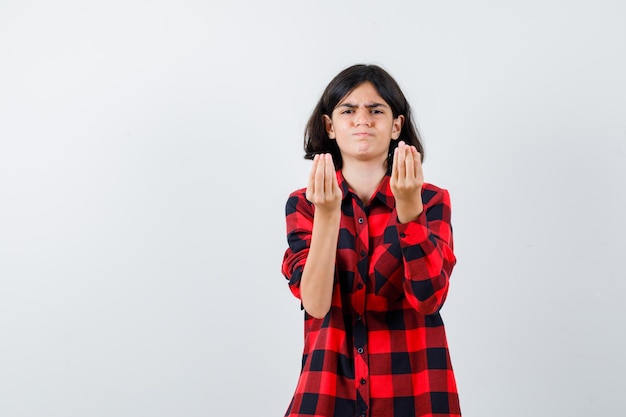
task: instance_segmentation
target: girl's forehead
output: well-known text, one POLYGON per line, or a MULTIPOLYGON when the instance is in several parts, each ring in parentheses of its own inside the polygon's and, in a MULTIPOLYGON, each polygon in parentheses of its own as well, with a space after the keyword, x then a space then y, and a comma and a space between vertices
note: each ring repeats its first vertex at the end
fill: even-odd
POLYGON ((370 104, 375 102, 376 103, 388 105, 384 99, 382 98, 373 84, 367 81, 357 86, 350 92, 338 102, 337 106, 347 102, 358 104, 363 102, 370 104))

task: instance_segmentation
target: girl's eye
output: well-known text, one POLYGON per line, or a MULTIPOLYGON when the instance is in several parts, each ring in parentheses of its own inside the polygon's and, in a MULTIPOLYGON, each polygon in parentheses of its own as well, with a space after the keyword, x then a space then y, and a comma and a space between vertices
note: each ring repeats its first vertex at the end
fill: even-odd
POLYGON ((353 110, 349 109, 345 109, 347 110, 344 110, 340 113, 343 114, 352 114, 353 112, 353 110))
POLYGON ((372 111, 370 111, 374 114, 382 114, 384 113, 380 110, 376 109, 372 109, 372 111))

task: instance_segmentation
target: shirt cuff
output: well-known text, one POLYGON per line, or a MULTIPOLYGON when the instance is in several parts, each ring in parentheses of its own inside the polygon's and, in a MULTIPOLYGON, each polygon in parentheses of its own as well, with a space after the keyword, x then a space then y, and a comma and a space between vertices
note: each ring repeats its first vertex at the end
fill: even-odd
POLYGON ((428 239, 429 234, 425 211, 423 211, 415 220, 405 223, 398 223, 396 227, 401 244, 409 244, 411 245, 418 244, 428 239))

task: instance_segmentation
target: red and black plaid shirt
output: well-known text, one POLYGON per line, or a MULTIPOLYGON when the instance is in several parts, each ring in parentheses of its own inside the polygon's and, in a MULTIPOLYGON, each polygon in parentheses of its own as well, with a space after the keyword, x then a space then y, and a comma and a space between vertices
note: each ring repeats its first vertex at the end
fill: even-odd
MULTIPOLYGON (((398 224, 394 198, 389 185, 389 175, 385 177, 367 207, 350 189, 339 170, 336 174, 343 193, 334 285, 331 308, 323 319, 316 319, 305 313, 304 331, 305 335, 301 372, 293 398, 285 415, 292 417, 337 417, 360 416, 383 417, 460 416, 457 388, 451 365, 444 327, 439 311, 446 297, 449 285, 449 278, 456 261, 453 251, 450 200, 448 192, 429 184, 423 185, 422 194, 424 212, 413 222, 398 224)), ((287 247, 281 269, 294 295, 300 299, 299 283, 310 245, 315 206, 306 200, 304 188, 291 193, 286 205, 287 247)))

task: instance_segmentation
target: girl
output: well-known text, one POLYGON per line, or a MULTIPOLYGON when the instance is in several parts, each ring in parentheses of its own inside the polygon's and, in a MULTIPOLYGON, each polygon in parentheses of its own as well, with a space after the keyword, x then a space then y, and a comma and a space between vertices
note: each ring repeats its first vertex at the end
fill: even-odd
POLYGON ((446 298, 451 273, 456 261, 453 251, 450 200, 448 191, 424 182, 422 170, 423 148, 406 99, 397 83, 385 70, 375 65, 354 65, 340 72, 328 85, 309 119, 305 132, 305 158, 313 160, 307 187, 291 193, 286 204, 287 247, 281 268, 294 295, 300 299, 303 307, 305 336, 301 372, 294 395, 285 415, 293 417, 307 416, 330 417, 366 416, 381 417, 460 416, 459 401, 440 310, 446 298))

